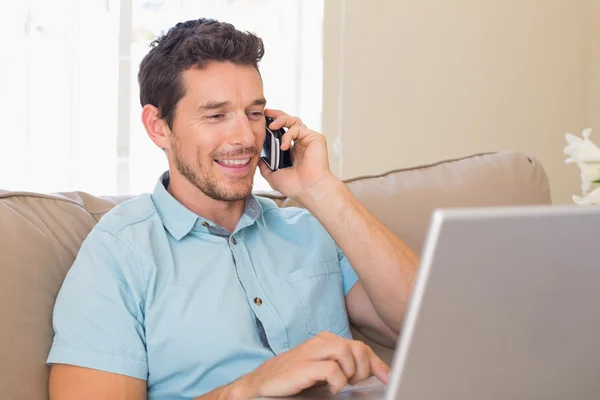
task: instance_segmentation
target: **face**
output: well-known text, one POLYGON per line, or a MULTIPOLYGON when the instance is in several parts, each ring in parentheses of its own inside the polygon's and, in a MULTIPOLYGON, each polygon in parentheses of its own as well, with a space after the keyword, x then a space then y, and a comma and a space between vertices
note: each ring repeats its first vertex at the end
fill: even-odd
POLYGON ((167 152, 171 166, 206 195, 216 200, 229 202, 242 200, 251 193, 255 169, 259 161, 260 151, 265 138, 264 98, 262 81, 258 72, 253 66, 241 66, 227 62, 221 63, 211 62, 203 70, 193 69, 186 71, 183 75, 185 94, 176 107, 170 139, 170 147, 167 152))

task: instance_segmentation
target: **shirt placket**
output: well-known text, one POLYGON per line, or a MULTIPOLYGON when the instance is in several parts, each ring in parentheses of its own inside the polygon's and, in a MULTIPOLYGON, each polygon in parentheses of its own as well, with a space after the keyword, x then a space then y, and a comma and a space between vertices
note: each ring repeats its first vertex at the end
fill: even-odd
POLYGON ((270 347, 275 354, 279 354, 289 349, 287 335, 283 321, 268 298, 260 283, 253 267, 246 247, 243 240, 243 234, 238 231, 229 238, 229 245, 236 264, 237 274, 244 289, 250 306, 262 325, 270 347))

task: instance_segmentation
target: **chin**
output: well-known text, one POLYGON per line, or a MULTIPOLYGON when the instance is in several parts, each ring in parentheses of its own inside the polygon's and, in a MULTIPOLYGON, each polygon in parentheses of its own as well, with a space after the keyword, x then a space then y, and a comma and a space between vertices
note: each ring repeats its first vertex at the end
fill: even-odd
POLYGON ((229 184, 224 184, 223 180, 221 183, 209 188, 204 188, 203 192, 208 196, 216 200, 230 202, 234 202, 243 200, 251 194, 253 186, 251 179, 249 182, 240 182, 229 184))
POLYGON ((240 185, 236 185, 232 187, 228 190, 228 197, 233 197, 238 198, 240 197, 245 198, 249 196, 251 194, 253 187, 252 183, 248 183, 250 184, 240 185))

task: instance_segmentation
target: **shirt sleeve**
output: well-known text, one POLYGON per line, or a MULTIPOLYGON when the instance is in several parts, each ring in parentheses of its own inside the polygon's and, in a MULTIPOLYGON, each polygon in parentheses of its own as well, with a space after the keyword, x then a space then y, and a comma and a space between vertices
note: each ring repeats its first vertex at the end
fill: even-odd
POLYGON ((145 279, 142 279, 141 265, 130 245, 115 235, 96 226, 84 241, 73 265, 69 271, 60 290, 55 304, 53 317, 54 341, 47 360, 48 364, 56 363, 73 365, 110 372, 147 380, 148 371, 143 320, 143 301, 145 290, 145 279))
POLYGON ((342 279, 344 294, 346 296, 353 286, 358 282, 359 278, 354 269, 350 263, 341 249, 336 244, 338 255, 338 260, 341 268, 342 274, 342 279))

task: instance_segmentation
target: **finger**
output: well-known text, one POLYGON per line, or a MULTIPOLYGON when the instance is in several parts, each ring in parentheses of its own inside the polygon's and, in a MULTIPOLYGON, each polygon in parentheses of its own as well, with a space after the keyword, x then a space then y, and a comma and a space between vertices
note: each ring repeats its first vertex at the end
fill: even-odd
POLYGON ((324 339, 320 344, 315 354, 316 359, 325 360, 333 360, 337 362, 347 379, 351 378, 355 375, 356 367, 355 360, 350 345, 351 341, 338 337, 324 339))
POLYGON ((351 349, 356 366, 354 375, 349 381, 350 384, 355 384, 365 380, 370 377, 371 373, 371 354, 369 353, 367 345, 359 341, 353 341, 351 344, 351 349))
POLYGON ((277 117, 274 120, 269 126, 270 129, 279 129, 283 127, 290 128, 295 125, 302 125, 302 122, 300 118, 292 116, 286 114, 282 114, 277 117))
POLYGON ((366 347, 369 354, 370 364, 371 373, 380 381, 385 384, 389 384, 389 379, 390 369, 387 364, 378 357, 370 347, 366 347))
POLYGON ((336 394, 346 385, 347 381, 347 377, 341 369, 338 363, 334 361, 324 361, 319 363, 317 367, 315 368, 317 375, 316 379, 322 381, 328 381, 329 389, 332 394, 336 394))
POLYGON ((282 141, 281 150, 285 151, 291 148, 292 142, 300 137, 300 128, 302 128, 298 125, 293 125, 283 136, 282 141))
POLYGON ((265 109, 264 111, 266 116, 270 117, 274 119, 282 115, 287 115, 286 113, 281 110, 275 109, 265 109))
POLYGON ((260 159, 258 165, 259 169, 262 176, 268 181, 273 173, 273 172, 265 163, 262 159, 260 159))
MULTIPOLYGON (((319 137, 324 140, 324 136, 307 128, 305 125, 299 125, 296 134, 295 128, 296 126, 291 127, 288 132, 294 130, 291 136, 290 134, 289 145, 287 148, 281 148, 284 150, 291 147, 292 141, 296 141, 300 140, 300 141, 307 137, 311 136, 315 138, 319 137)), ((285 134, 284 137, 285 140, 285 134)), ((326 146, 326 141, 325 144, 326 146)))

